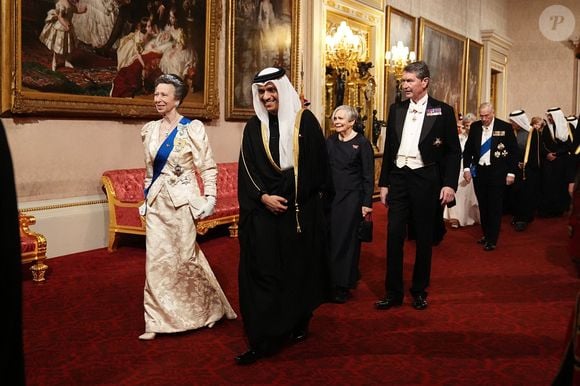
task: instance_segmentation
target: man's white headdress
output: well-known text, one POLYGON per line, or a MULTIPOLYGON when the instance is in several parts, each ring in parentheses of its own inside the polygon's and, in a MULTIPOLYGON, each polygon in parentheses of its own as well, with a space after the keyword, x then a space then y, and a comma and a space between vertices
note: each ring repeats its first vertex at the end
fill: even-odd
POLYGON ((578 117, 573 115, 566 117, 567 122, 574 127, 574 131, 577 127, 578 121, 578 117))
POLYGON ((509 114, 509 119, 515 123, 521 128, 529 132, 530 130, 529 120, 524 110, 515 110, 509 114))
POLYGON ((279 145, 280 155, 280 168, 287 169, 294 166, 293 151, 293 134, 296 116, 298 112, 302 107, 299 96, 287 77, 283 68, 268 67, 262 70, 255 77, 252 85, 253 105, 257 116, 263 124, 269 127, 269 117, 268 112, 260 99, 257 88, 271 82, 276 87, 278 95, 278 110, 277 115, 279 123, 280 137, 279 145))
POLYGON ((561 141, 565 141, 568 139, 569 133, 567 122, 563 113, 559 107, 547 109, 547 113, 551 115, 554 122, 554 128, 548 121, 548 124, 552 130, 553 134, 557 139, 561 141))

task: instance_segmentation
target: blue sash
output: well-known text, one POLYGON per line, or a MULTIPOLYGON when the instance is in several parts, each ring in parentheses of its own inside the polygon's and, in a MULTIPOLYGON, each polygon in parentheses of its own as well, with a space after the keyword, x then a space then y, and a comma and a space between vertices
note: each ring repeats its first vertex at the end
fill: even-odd
MULTIPOLYGON (((146 199, 149 190, 155 181, 160 175, 162 170, 166 164, 169 156, 174 147, 174 140, 177 134, 178 130, 177 131, 178 126, 177 125, 167 137, 161 145, 158 151, 154 160, 153 167, 153 174, 152 179, 148 187, 144 191, 144 195, 146 199)), ((180 120, 179 124, 185 125, 191 122, 191 120, 185 117, 180 120)))
MULTIPOLYGON (((481 145, 480 152, 480 158, 484 156, 491 148, 491 141, 492 137, 490 137, 481 145)), ((473 178, 477 176, 477 165, 470 165, 470 172, 473 178)))
POLYGON ((491 148, 491 137, 490 137, 481 145, 480 152, 480 157, 481 157, 486 154, 488 150, 489 152, 491 148))

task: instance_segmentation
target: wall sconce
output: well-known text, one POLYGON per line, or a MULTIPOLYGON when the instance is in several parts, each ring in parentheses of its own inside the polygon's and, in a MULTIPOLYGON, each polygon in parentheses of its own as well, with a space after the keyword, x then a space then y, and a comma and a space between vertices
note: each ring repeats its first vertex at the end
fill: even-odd
POLYGON ((385 54, 385 67, 388 72, 394 75, 396 82, 396 100, 397 102, 401 101, 400 82, 404 67, 408 64, 416 60, 416 55, 414 51, 409 52, 409 48, 403 45, 402 41, 398 41, 396 46, 392 46, 391 51, 387 51, 385 54))

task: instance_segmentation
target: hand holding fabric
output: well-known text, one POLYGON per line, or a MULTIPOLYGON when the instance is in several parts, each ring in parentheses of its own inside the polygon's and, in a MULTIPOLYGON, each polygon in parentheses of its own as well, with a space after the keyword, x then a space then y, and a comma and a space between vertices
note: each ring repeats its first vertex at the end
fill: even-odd
POLYGON ((141 216, 145 216, 147 207, 147 203, 146 200, 138 209, 140 217, 141 216))
POLYGON ((214 211, 216 203, 216 197, 214 196, 206 196, 206 203, 201 209, 200 219, 206 218, 214 213, 214 211))

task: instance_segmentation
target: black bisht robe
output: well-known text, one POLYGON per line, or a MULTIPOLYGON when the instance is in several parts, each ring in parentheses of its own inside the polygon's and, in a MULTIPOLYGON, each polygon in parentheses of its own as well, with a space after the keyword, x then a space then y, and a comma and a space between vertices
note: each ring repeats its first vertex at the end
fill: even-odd
MULTIPOLYGON (((328 253, 328 233, 325 213, 331 188, 331 182, 324 136, 316 117, 308 110, 304 110, 301 117, 298 141, 299 147, 298 170, 298 217, 301 233, 297 232, 297 213, 295 209, 294 169, 281 171, 274 160, 277 150, 262 140, 261 121, 255 116, 248 121, 244 130, 238 171, 238 198, 240 207, 239 230, 240 255, 239 270, 239 288, 240 308, 246 333, 251 347, 258 347, 268 340, 274 340, 287 335, 303 321, 308 320, 315 308, 328 299, 329 291, 327 259, 328 253), (282 214, 272 214, 259 199, 264 193, 282 196, 288 200, 288 210, 282 214), (272 157, 268 156, 265 146, 272 147, 272 157)), ((270 126, 275 118, 270 116, 270 126)))
POLYGON ((570 174, 570 151, 572 146, 572 142, 569 137, 566 141, 561 141, 553 136, 556 135, 547 124, 542 131, 542 156, 541 197, 538 210, 539 215, 545 217, 561 216, 569 208, 570 200, 570 196, 568 192, 568 186, 570 174), (556 153, 556 159, 552 161, 548 161, 545 156, 549 153, 556 153))

